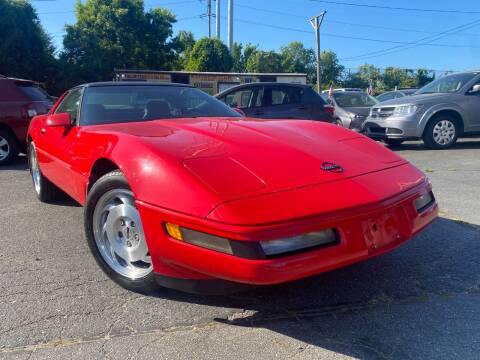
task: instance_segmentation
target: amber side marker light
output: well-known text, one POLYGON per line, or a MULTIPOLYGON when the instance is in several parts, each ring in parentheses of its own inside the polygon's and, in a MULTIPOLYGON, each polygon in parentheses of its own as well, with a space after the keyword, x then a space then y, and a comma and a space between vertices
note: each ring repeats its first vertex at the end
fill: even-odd
POLYGON ((183 241, 183 235, 181 230, 179 226, 175 224, 166 222, 165 226, 166 230, 169 235, 173 238, 180 241, 183 241))

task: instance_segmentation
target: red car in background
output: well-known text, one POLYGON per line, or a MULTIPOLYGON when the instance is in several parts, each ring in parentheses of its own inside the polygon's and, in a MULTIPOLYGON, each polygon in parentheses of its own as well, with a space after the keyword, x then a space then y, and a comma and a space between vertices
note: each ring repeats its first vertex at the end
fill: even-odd
POLYGON ((52 201, 60 189, 85 206, 84 219, 86 236, 91 251, 101 268, 117 283, 133 291, 147 292, 155 288, 156 283, 185 291, 219 293, 239 284, 258 285, 276 284, 314 275, 383 254, 402 244, 430 224, 439 212, 429 181, 425 175, 401 157, 366 137, 335 125, 320 122, 296 120, 272 121, 244 118, 220 101, 188 85, 122 82, 86 84, 72 89, 61 98, 48 115, 34 117, 28 135, 30 169, 36 194, 41 201, 52 201))
POLYGON ((0 165, 5 165, 9 163, 16 157, 18 153, 26 151, 26 136, 28 127, 31 119, 38 114, 44 114, 52 107, 53 103, 47 93, 34 82, 28 80, 9 78, 0 75, 0 165))

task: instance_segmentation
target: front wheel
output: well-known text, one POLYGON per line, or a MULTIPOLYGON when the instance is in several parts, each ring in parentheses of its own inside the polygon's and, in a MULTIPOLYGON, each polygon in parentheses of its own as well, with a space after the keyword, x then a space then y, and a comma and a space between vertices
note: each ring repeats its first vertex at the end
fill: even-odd
POLYGON ((88 195, 84 216, 85 231, 90 249, 97 262, 105 273, 113 280, 126 289, 142 293, 148 293, 158 288, 154 278, 153 267, 140 216, 135 204, 134 196, 123 174, 118 170, 109 173, 100 178, 93 186, 88 195))
POLYGON ((457 141, 458 137, 458 130, 459 130, 456 119, 449 116, 440 116, 429 123, 426 128, 424 133, 423 140, 427 147, 434 149, 445 149, 451 147, 457 141))
POLYGON ((39 200, 43 202, 50 202, 56 199, 60 192, 60 190, 52 183, 48 179, 44 177, 40 169, 37 157, 36 149, 34 144, 35 143, 31 142, 28 147, 28 160, 30 172, 36 195, 39 200))

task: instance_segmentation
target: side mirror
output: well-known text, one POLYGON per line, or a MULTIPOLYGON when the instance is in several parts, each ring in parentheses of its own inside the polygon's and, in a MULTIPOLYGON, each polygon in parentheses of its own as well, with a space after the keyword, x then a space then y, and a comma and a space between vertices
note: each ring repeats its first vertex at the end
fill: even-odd
POLYGON ((236 107, 232 108, 232 109, 243 117, 246 117, 246 115, 240 108, 236 107))
POLYGON ((62 127, 67 128, 71 127, 71 117, 69 113, 55 113, 57 114, 52 114, 47 117, 46 122, 46 126, 49 127, 62 127))
POLYGON ((480 93, 480 84, 475 84, 477 85, 474 85, 470 91, 468 92, 472 94, 476 93, 474 94, 480 93))

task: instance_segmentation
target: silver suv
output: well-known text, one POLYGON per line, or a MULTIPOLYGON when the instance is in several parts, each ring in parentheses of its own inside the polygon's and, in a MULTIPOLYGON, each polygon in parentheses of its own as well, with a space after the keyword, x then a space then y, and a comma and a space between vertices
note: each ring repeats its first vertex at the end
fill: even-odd
POLYGON ((480 71, 473 71, 448 75, 434 81, 420 89, 411 96, 400 98, 379 103, 372 108, 364 126, 367 135, 373 138, 380 139, 391 145, 399 145, 405 140, 422 139, 428 147, 438 149, 451 147, 456 141, 458 137, 480 134, 480 71))

